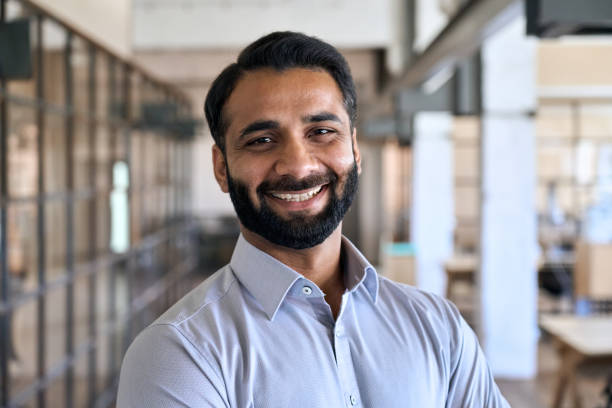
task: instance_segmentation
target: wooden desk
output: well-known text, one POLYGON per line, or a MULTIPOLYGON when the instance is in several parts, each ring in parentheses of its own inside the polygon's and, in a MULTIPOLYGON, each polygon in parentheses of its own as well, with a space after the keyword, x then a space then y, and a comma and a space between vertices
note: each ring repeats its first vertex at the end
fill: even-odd
POLYGON ((447 280, 446 297, 450 299, 452 294, 452 289, 455 283, 462 281, 473 283, 476 270, 479 266, 479 257, 475 254, 455 254, 444 263, 447 280))
POLYGON ((558 376, 552 404, 553 408, 560 408, 562 404, 566 387, 572 394, 574 407, 578 408, 583 407, 576 380, 576 374, 578 366, 588 361, 595 362, 609 362, 612 366, 612 315, 581 317, 573 315, 542 315, 540 319, 540 327, 552 336, 557 346, 561 361, 561 366, 558 372, 558 376))
MULTIPOLYGON (((452 294, 452 289, 455 283, 462 281, 465 282, 474 283, 474 277, 479 265, 480 260, 478 254, 453 254, 444 264, 447 280, 446 297, 450 299, 452 294)), ((545 266, 555 266, 570 269, 574 267, 574 259, 573 254, 565 254, 562 256, 558 256, 554 258, 546 258, 542 257, 538 258, 536 265, 538 272, 545 266)))

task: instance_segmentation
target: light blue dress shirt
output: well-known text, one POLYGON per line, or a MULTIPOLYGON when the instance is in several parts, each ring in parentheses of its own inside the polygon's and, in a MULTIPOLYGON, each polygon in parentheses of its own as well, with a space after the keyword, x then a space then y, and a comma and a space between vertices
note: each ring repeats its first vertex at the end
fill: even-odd
POLYGON ((451 303, 437 296, 381 277, 358 250, 344 236, 342 241, 346 290, 342 297, 341 311, 335 321, 321 290, 311 281, 250 244, 241 236, 238 241, 230 264, 218 271, 177 303, 137 337, 127 352, 121 371, 117 407, 233 407, 238 408, 331 407, 422 408, 445 407, 509 407, 496 385, 474 334, 451 303))

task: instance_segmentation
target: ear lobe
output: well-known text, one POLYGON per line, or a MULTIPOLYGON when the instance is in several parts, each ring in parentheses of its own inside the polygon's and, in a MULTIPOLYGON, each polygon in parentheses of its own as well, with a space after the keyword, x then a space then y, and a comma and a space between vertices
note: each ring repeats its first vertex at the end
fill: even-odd
POLYGON ((219 185, 221 189, 225 194, 229 192, 227 179, 228 177, 227 171, 226 160, 224 155, 220 148, 215 144, 212 148, 213 169, 216 180, 219 185))
POLYGON ((352 135, 352 145, 355 162, 357 166, 358 174, 361 174, 361 157, 359 148, 356 137, 356 130, 354 127, 352 135))

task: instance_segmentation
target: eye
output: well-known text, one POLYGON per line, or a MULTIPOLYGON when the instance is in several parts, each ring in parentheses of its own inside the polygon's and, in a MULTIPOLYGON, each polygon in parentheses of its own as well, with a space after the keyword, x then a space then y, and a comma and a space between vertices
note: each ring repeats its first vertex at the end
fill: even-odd
POLYGON ((268 137, 258 137, 247 142, 246 146, 253 146, 264 145, 272 142, 272 138, 268 137))
POLYGON ((313 136, 323 137, 332 135, 335 131, 328 128, 317 128, 312 131, 313 136))

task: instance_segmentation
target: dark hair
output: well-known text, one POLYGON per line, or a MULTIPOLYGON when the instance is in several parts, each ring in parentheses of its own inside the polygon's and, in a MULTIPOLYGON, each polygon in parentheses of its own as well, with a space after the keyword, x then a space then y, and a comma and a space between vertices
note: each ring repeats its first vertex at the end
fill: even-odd
POLYGON ((343 96, 343 101, 352 126, 356 119, 356 107, 357 103, 355 87, 348 64, 344 58, 333 46, 316 38, 299 33, 286 31, 287 32, 274 32, 257 40, 245 48, 238 57, 237 62, 231 64, 222 71, 212 84, 205 101, 205 113, 211 133, 217 145, 225 153, 225 133, 228 126, 223 116, 223 109, 226 102, 233 91, 238 81, 246 72, 266 68, 272 68, 278 71, 282 71, 292 68, 304 68, 323 69, 331 75, 339 87, 343 96))

